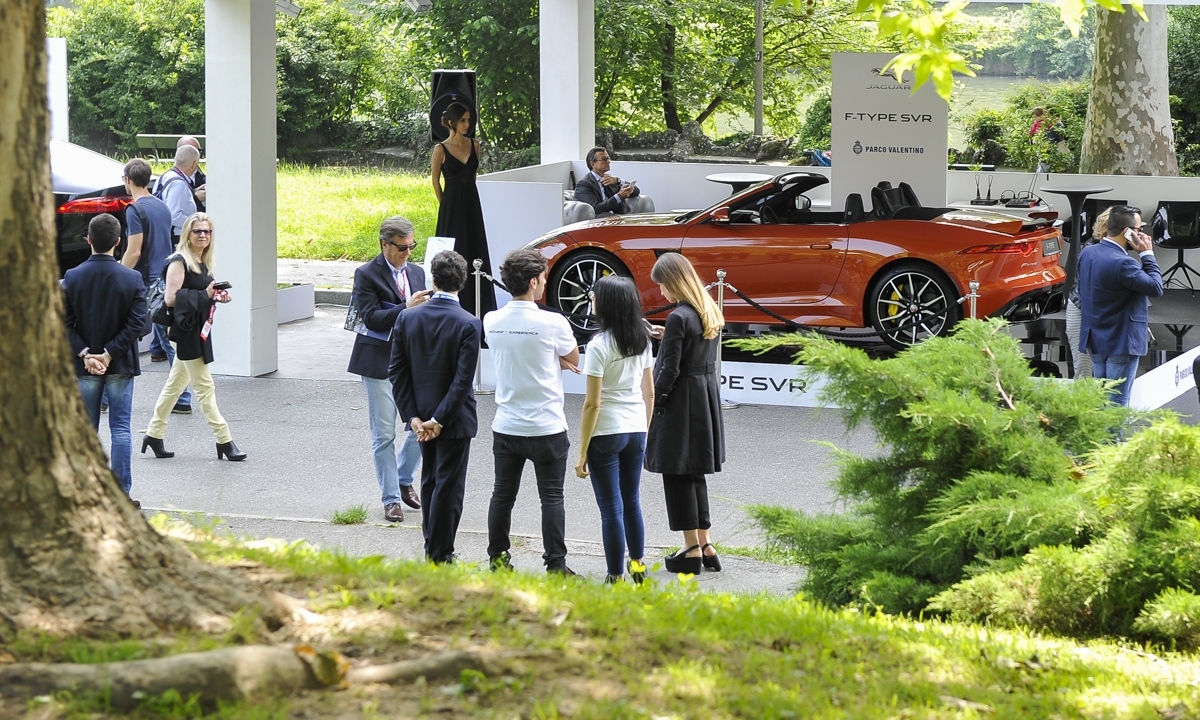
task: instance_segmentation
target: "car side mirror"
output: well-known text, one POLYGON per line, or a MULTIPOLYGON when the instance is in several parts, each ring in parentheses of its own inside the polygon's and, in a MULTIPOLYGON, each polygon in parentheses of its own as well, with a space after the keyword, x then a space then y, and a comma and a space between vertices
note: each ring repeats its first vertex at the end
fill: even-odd
POLYGON ((730 213, 728 207, 721 207, 714 210, 710 215, 709 219, 713 224, 724 225, 730 224, 730 213))
POLYGON ((809 211, 811 208, 811 200, 809 197, 802 195, 798 195, 794 200, 794 206, 797 211, 809 211))

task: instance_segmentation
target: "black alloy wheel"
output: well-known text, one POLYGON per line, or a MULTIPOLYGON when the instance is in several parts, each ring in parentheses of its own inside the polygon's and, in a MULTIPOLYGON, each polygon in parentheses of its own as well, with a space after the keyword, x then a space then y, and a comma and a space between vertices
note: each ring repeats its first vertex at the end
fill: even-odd
POLYGON ((890 269, 875 282, 868 299, 874 326, 883 341, 894 348, 904 349, 932 337, 945 334, 959 320, 959 308, 954 290, 942 274, 931 267, 917 263, 905 263, 890 269))
POLYGON ((585 249, 568 256, 557 264, 549 280, 548 305, 565 315, 578 336, 589 336, 598 330, 598 324, 593 316, 590 294, 599 278, 611 275, 631 277, 630 273, 617 259, 607 252, 591 249, 585 249))

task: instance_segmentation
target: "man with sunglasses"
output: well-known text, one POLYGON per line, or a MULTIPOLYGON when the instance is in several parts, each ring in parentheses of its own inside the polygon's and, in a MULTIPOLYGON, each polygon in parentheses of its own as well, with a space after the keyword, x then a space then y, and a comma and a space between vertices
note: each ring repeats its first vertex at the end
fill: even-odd
POLYGON ((416 436, 410 429, 401 428, 402 436, 397 450, 397 411, 388 374, 391 351, 391 331, 400 313, 427 302, 431 293, 426 287, 425 272, 421 267, 408 261, 415 246, 413 224, 402 216, 393 216, 382 222, 380 230, 380 255, 356 269, 351 304, 358 321, 348 372, 361 376, 367 396, 374 465, 381 492, 385 519, 390 522, 401 522, 405 519, 401 502, 415 509, 420 509, 419 495, 412 485, 422 455, 416 436))

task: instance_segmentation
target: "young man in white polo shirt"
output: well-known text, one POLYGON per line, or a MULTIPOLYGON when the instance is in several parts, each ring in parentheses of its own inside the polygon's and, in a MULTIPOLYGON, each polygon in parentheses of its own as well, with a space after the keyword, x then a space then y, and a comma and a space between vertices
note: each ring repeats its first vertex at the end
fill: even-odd
POLYGON ((486 340, 496 367, 496 413, 492 426, 495 469, 495 483, 489 509, 489 554, 492 570, 511 568, 509 549, 511 517, 526 460, 533 462, 541 506, 546 571, 575 575, 566 565, 564 484, 569 448, 561 373, 564 368, 578 373, 579 348, 567 320, 561 315, 540 309, 535 302, 543 296, 547 282, 547 261, 535 250, 518 250, 509 254, 500 268, 502 281, 515 297, 505 307, 487 314, 483 321, 486 340))

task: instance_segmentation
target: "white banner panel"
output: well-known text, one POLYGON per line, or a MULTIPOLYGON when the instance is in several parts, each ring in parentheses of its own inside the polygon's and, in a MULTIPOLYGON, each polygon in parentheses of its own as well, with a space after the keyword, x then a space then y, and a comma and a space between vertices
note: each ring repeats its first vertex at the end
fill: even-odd
POLYGON ((1200 354, 1199 346, 1166 362, 1135 379, 1130 398, 1130 406, 1142 410, 1151 410, 1160 408, 1184 393, 1196 388, 1196 381, 1193 375, 1193 362, 1200 354))
POLYGON ((881 70, 894 55, 883 54, 834 53, 833 58, 832 116, 832 209, 842 211, 848 193, 859 193, 868 212, 872 209, 870 189, 883 180, 895 186, 907 181, 923 205, 938 207, 946 204, 947 145, 948 141, 948 105, 928 82, 914 95, 910 72, 902 81, 897 79, 894 72, 881 70))

